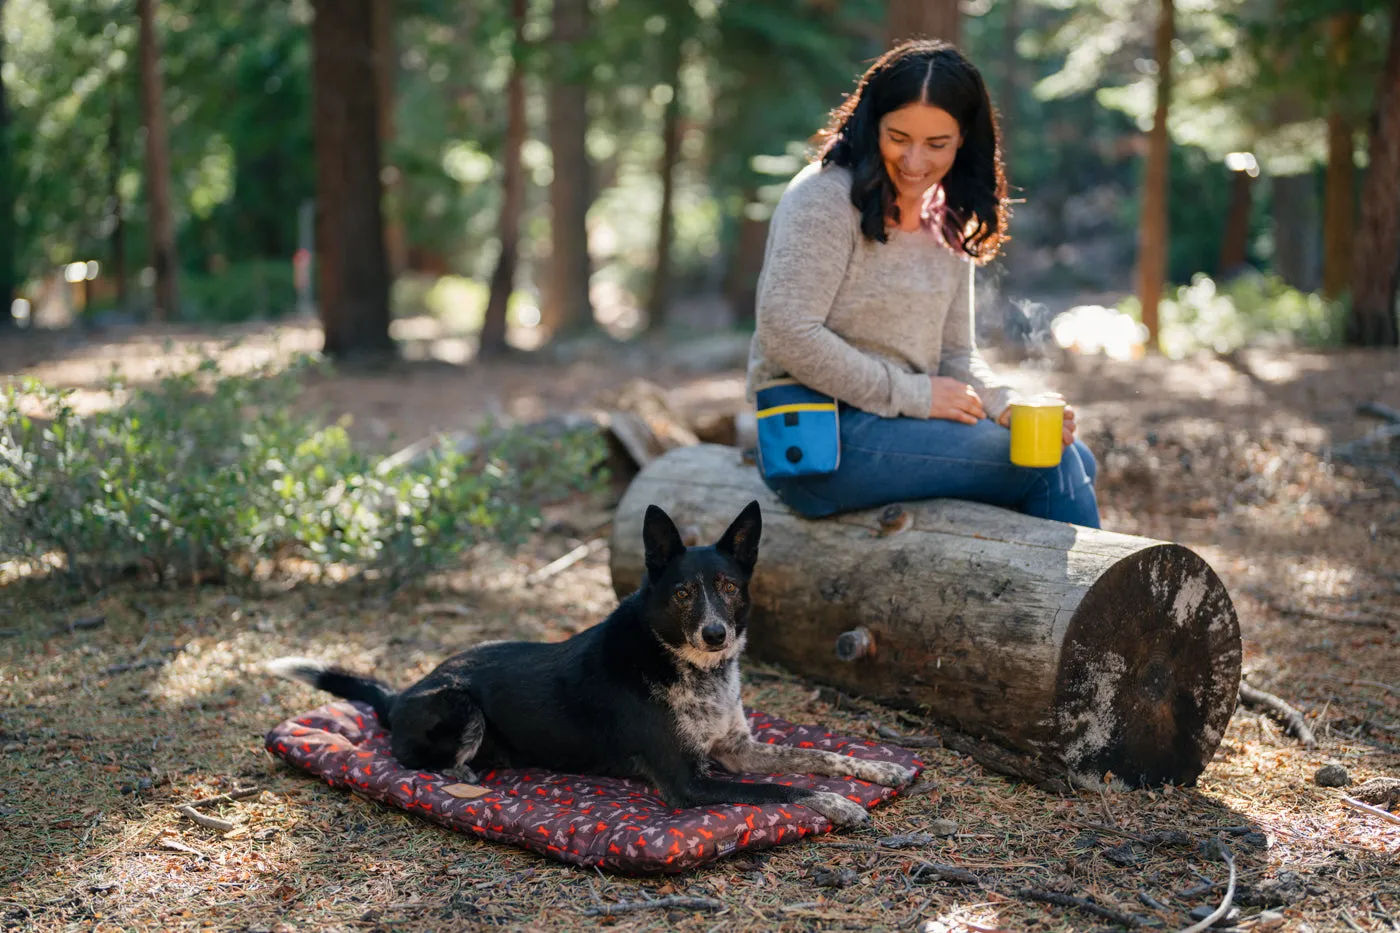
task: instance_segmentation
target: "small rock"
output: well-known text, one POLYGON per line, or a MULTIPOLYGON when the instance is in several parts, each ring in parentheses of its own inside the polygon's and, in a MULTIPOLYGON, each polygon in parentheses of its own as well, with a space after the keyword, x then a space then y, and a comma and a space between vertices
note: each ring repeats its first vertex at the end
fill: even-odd
POLYGON ((817 866, 812 869, 809 876, 813 884, 824 887, 846 888, 854 884, 858 881, 857 871, 849 868, 833 868, 825 866, 817 866))
POLYGON ((958 824, 952 820, 944 819, 935 819, 928 825, 928 831, 933 835, 939 837, 954 836, 958 831, 958 824))
POLYGON ((1253 931, 1269 931, 1277 929, 1283 925, 1285 921, 1285 917, 1281 914, 1273 911, 1263 911, 1255 917, 1250 929, 1253 931))
POLYGON ((6 743, 1 750, 5 753, 9 753, 21 751, 24 747, 23 743, 17 742, 6 743))
MULTIPOLYGON (((1212 928, 1222 928, 1235 926, 1240 916, 1240 910, 1232 907, 1218 920, 1212 924, 1212 928)), ((1192 909, 1190 913, 1191 919, 1198 922, 1206 919, 1217 909, 1218 905, 1214 906, 1203 905, 1192 909)))
POLYGON ((1324 787, 1343 787, 1350 784, 1350 778, 1345 768, 1338 764, 1330 763, 1318 769, 1314 778, 1316 785, 1324 787))

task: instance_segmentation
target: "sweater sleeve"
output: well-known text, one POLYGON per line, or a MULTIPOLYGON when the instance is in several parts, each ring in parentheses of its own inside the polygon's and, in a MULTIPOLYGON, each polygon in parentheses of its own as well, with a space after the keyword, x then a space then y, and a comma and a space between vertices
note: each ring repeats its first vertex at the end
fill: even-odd
POLYGON ((975 343, 975 300, 973 287, 975 267, 971 261, 959 260, 960 265, 966 265, 966 274, 961 276, 944 324, 939 367, 939 375, 957 379, 973 387, 982 401, 987 417, 996 421, 1016 397, 1013 390, 1004 385, 977 349, 975 343))
POLYGON ((865 354, 826 326, 828 315, 853 260, 860 231, 843 183, 844 175, 812 174, 794 181, 775 212, 757 298, 756 333, 764 357, 804 384, 856 407, 884 417, 905 416, 927 419, 932 406, 930 378, 865 354))

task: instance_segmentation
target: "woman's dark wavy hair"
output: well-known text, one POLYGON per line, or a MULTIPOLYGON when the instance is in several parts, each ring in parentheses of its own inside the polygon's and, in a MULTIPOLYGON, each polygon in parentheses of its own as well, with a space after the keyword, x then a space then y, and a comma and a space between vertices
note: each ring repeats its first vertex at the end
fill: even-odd
POLYGON ((832 113, 828 126, 815 137, 823 165, 834 164, 849 168, 853 177, 851 200, 860 213, 862 231, 867 239, 887 242, 886 218, 898 218, 895 188, 884 166, 879 144, 879 122, 888 113, 918 101, 946 110, 959 124, 964 141, 942 183, 945 201, 939 227, 946 241, 982 264, 994 258, 1007 238, 1010 213, 996 115, 982 77, 974 65, 952 45, 940 40, 917 40, 901 44, 881 56, 860 79, 854 92, 832 113))

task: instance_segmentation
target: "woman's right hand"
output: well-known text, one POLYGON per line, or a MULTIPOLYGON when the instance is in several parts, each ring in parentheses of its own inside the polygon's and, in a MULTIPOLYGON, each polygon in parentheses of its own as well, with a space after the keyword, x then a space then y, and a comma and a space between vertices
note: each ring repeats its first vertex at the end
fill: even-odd
POLYGON ((971 386, 950 377, 930 376, 932 399, 930 417, 961 422, 967 424, 974 424, 986 417, 981 398, 971 386))

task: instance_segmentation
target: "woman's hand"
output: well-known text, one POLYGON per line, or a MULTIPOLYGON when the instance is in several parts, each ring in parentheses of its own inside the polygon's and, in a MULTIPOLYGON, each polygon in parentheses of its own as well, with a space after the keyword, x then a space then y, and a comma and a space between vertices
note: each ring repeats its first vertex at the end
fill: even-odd
MULTIPOLYGON (((1074 410, 1070 405, 1066 404, 1064 408, 1064 421, 1062 435, 1062 445, 1066 448, 1072 444, 1075 438, 1077 427, 1076 416, 1074 410)), ((996 421, 1003 427, 1009 428, 1010 424, 1011 410, 1009 406, 996 421)), ((1053 397, 1062 397, 1055 394, 1053 397)))
POLYGON ((949 377, 931 376, 932 402, 930 413, 931 418, 950 420, 973 425, 986 416, 981 399, 971 386, 949 377))

